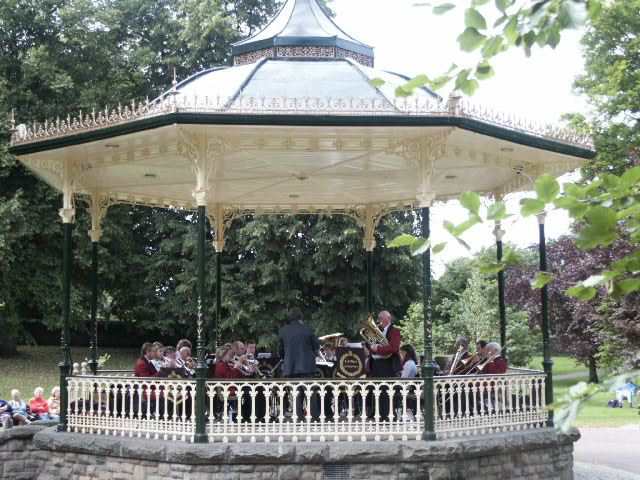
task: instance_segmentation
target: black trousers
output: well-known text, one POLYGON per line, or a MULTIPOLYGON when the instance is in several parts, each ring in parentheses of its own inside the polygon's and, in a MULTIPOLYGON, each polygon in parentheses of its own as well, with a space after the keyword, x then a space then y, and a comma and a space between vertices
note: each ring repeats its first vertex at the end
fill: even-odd
MULTIPOLYGON (((370 376, 373 378, 388 378, 397 377, 396 364, 395 358, 393 356, 386 359, 376 359, 372 357, 370 360, 370 376)), ((388 421, 390 412, 390 392, 383 390, 379 395, 379 409, 380 419, 384 421, 388 421)), ((372 391, 367 394, 367 416, 371 418, 375 416, 375 399, 372 391)))
MULTIPOLYGON (((321 407, 320 406, 321 399, 319 393, 306 392, 310 395, 308 408, 310 408, 310 414, 313 419, 319 419, 321 407)), ((304 409, 305 392, 301 390, 296 394, 296 417, 300 420, 305 420, 304 409)), ((293 374, 287 377, 289 378, 313 378, 315 373, 307 373, 305 374, 293 374)))

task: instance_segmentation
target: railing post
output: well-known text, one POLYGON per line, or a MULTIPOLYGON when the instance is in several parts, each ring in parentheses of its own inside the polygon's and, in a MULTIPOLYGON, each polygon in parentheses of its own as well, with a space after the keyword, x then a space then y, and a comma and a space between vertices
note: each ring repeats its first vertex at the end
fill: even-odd
POLYGON ((203 205, 198 205, 197 218, 197 227, 198 231, 197 246, 197 264, 198 280, 197 285, 198 289, 197 294, 198 299, 197 312, 197 355, 195 401, 195 430, 194 443, 206 443, 208 439, 206 432, 206 391, 207 369, 205 361, 205 352, 204 321, 203 317, 204 313, 205 279, 205 248, 206 226, 206 207, 203 205))
MULTIPOLYGON (((423 264, 423 321, 424 343, 424 362, 422 368, 422 373, 424 381, 424 428, 422 436, 424 440, 435 440, 434 385, 433 351, 432 340, 432 294, 431 271, 431 250, 429 247, 422 256, 423 264)), ((421 234, 424 239, 430 238, 430 210, 428 206, 421 209, 422 216, 421 223, 421 234)))
MULTIPOLYGON (((62 360, 59 364, 60 376, 60 418, 58 426, 58 431, 66 431, 68 424, 68 400, 69 396, 68 385, 68 377, 71 373, 72 363, 70 347, 70 301, 71 279, 72 255, 72 237, 73 225, 75 214, 75 209, 71 207, 71 201, 64 201, 66 208, 60 209, 60 215, 63 221, 63 264, 62 293, 62 320, 61 343, 62 360)), ((67 194, 64 195, 66 200, 67 194)))
MULTIPOLYGON (((553 404, 553 395, 552 370, 553 362, 551 358, 550 339, 550 330, 548 310, 548 288, 546 284, 541 290, 541 306, 543 349, 543 366, 546 377, 545 390, 545 397, 546 405, 553 404)), ((545 228, 546 213, 543 212, 537 216, 539 228, 539 268, 541 272, 547 272, 547 267, 545 228)), ((554 426, 553 411, 549 409, 548 415, 547 426, 554 426)))

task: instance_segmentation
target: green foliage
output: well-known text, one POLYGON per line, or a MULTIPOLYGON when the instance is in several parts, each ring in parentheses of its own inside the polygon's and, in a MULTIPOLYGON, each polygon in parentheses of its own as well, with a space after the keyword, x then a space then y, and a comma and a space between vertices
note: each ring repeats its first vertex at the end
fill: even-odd
MULTIPOLYGON (((603 0, 533 0, 524 4, 510 0, 496 0, 492 2, 485 0, 474 0, 464 13, 464 30, 456 37, 461 50, 465 52, 479 52, 476 63, 466 66, 455 66, 446 73, 428 81, 432 89, 438 89, 455 80, 455 89, 472 96, 479 86, 479 80, 490 78, 494 75, 492 62, 495 57, 513 47, 521 49, 527 56, 531 55, 534 46, 555 48, 560 41, 561 31, 580 27, 587 21, 596 21, 600 16, 603 0)), ((444 14, 454 9, 456 5, 451 2, 433 6, 432 12, 436 15, 444 14)), ((637 5, 630 7, 628 11, 638 11, 637 5)), ((415 4, 420 7, 425 4, 415 4)))
MULTIPOLYGON (((434 287, 434 321, 432 333, 435 353, 441 355, 450 354, 457 336, 466 335, 472 343, 480 339, 499 341, 499 322, 496 285, 494 281, 485 278, 473 267, 473 261, 465 260, 456 261, 457 266, 448 267, 446 274, 436 281, 434 287)), ((507 316, 508 340, 506 345, 511 365, 526 366, 530 359, 539 349, 541 343, 540 332, 537 328, 530 328, 527 313, 508 309, 507 316)), ((423 303, 414 303, 409 308, 406 315, 399 324, 404 343, 412 343, 419 352, 423 351, 423 303)))

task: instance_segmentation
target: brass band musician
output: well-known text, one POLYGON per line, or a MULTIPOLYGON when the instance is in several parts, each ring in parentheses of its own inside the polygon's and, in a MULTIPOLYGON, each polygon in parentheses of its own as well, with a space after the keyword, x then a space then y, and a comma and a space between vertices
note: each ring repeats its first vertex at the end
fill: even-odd
POLYGON ((393 318, 389 311, 383 310, 378 315, 378 324, 383 336, 387 339, 387 344, 375 344, 368 346, 371 353, 369 369, 372 377, 387 378, 398 376, 402 368, 399 353, 401 342, 401 335, 399 330, 392 325, 393 318))

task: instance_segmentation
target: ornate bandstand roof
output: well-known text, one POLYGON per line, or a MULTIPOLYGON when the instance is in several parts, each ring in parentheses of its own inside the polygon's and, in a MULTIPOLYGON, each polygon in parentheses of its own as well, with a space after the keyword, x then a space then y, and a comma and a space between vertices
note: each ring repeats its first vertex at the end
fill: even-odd
POLYGON ((340 30, 314 0, 288 0, 266 29, 233 46, 234 66, 209 69, 187 78, 153 101, 131 102, 113 109, 79 113, 66 119, 17 126, 12 137, 11 150, 24 164, 53 187, 80 195, 100 196, 108 201, 191 208, 204 197, 213 210, 252 212, 311 212, 380 211, 428 204, 435 199, 448 199, 468 190, 499 195, 529 187, 529 179, 543 173, 560 174, 574 169, 595 153, 589 138, 548 125, 539 125, 485 109, 455 97, 444 100, 427 89, 419 89, 410 97, 396 98, 395 89, 408 81, 403 75, 373 69, 373 50, 340 30), (374 86, 373 78, 385 80, 381 87, 374 86))

